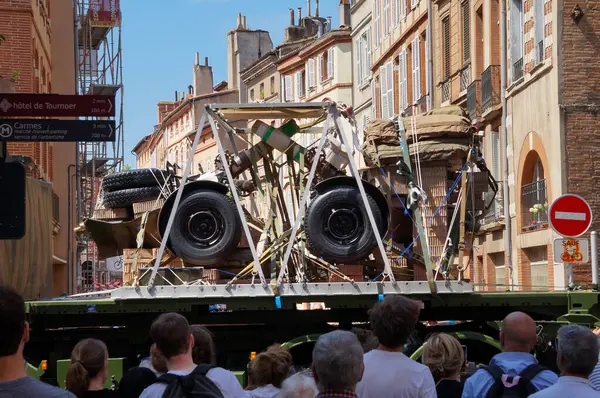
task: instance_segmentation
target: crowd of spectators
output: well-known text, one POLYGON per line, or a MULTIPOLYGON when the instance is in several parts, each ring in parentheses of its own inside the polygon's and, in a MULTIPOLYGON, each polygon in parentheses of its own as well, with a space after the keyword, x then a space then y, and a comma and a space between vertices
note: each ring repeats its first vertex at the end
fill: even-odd
POLYGON ((294 366, 292 355, 280 345, 273 345, 257 355, 248 365, 248 386, 245 390, 233 373, 217 365, 214 337, 207 328, 190 325, 185 317, 176 313, 164 313, 156 318, 149 329, 153 343, 148 356, 124 375, 116 389, 107 389, 109 352, 102 340, 84 339, 74 346, 65 380, 66 391, 26 376, 23 350, 30 337, 23 298, 11 288, 0 287, 0 398, 11 397, 93 398, 134 397, 150 398, 196 396, 222 398, 430 398, 485 398, 504 397, 565 398, 569 395, 577 398, 600 397, 600 338, 589 329, 579 325, 565 325, 559 328, 555 345, 560 376, 540 365, 531 353, 538 340, 535 321, 525 313, 513 312, 503 320, 500 333, 501 353, 494 356, 488 364, 467 375, 464 346, 452 334, 438 333, 430 335, 423 346, 420 362, 404 355, 421 313, 419 303, 398 295, 391 295, 376 303, 369 313, 371 330, 355 328, 350 331, 337 330, 321 335, 316 342, 312 354, 312 367, 298 371, 294 366))

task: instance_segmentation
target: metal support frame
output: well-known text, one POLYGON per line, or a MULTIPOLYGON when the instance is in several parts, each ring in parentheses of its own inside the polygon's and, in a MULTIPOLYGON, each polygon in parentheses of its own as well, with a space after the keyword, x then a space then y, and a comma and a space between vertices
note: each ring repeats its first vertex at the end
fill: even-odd
MULTIPOLYGON (((429 251, 426 234, 423 223, 420 207, 418 205, 413 212, 415 222, 417 226, 417 230, 419 235, 420 243, 422 247, 424 261, 426 266, 426 274, 431 293, 437 293, 437 288, 433 273, 433 265, 429 251)), ((406 138, 406 132, 402 120, 397 120, 398 129, 399 129, 403 154, 403 160, 410 172, 409 179, 409 184, 413 184, 413 177, 412 168, 410 160, 410 154, 408 142, 406 138)))

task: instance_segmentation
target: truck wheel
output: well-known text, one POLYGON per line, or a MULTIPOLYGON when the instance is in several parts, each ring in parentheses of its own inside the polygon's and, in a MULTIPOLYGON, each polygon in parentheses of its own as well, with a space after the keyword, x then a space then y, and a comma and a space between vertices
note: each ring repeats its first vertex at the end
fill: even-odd
MULTIPOLYGON (((349 186, 344 186, 331 189, 319 195, 311 202, 306 215, 305 227, 311 252, 332 263, 350 263, 362 260, 368 256, 376 246, 376 239, 370 225, 369 219, 358 188, 349 186)), ((379 230, 383 229, 383 221, 381 211, 371 196, 367 195, 367 199, 372 211, 379 230)))
POLYGON ((120 172, 108 175, 102 180, 102 187, 105 192, 110 192, 132 188, 151 187, 163 185, 168 175, 168 171, 154 168, 148 168, 146 169, 137 169, 120 172))
POLYGON ((242 229, 241 221, 234 203, 226 195, 210 190, 200 190, 184 198, 177 209, 169 239, 172 249, 177 256, 182 258, 185 262, 195 265, 212 265, 217 263, 225 256, 235 249, 240 242, 242 229))
POLYGON ((103 204, 108 208, 121 208, 130 206, 134 203, 156 200, 161 195, 161 188, 157 186, 152 187, 145 187, 126 189, 105 193, 103 200, 103 204))

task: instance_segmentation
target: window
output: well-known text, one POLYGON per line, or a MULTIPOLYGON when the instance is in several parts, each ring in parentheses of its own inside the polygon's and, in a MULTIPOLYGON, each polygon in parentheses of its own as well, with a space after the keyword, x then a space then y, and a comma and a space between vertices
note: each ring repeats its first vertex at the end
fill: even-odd
POLYGON ((334 50, 335 49, 331 48, 327 50, 327 77, 328 79, 333 78, 334 74, 334 50))
POLYGON ((400 8, 401 0, 393 0, 393 15, 394 17, 393 22, 394 26, 398 26, 400 22, 400 8))
POLYGON ((412 54, 412 69, 413 103, 417 103, 421 96, 421 84, 420 73, 421 75, 420 66, 420 39, 418 35, 412 42, 411 48, 412 54))
POLYGON ((407 0, 400 0, 401 4, 400 5, 400 17, 401 19, 405 19, 406 18, 407 0))
POLYGON ((265 91, 264 89, 265 87, 264 83, 261 83, 259 87, 260 89, 260 98, 262 101, 265 97, 265 91))
POLYGON ((510 17, 510 62, 512 74, 512 82, 522 77, 523 71, 523 4, 522 0, 511 0, 510 17))
POLYGON ((305 95, 304 90, 304 83, 303 78, 304 72, 296 72, 295 75, 295 96, 296 100, 298 100, 305 95))
POLYGON ((315 71, 315 60, 312 58, 308 60, 308 86, 310 90, 316 86, 315 71))
POLYGON ((319 82, 322 82, 324 80, 323 75, 323 58, 320 54, 317 58, 316 65, 317 63, 317 78, 319 82))
POLYGON ((284 91, 285 95, 284 96, 284 101, 287 102, 291 102, 293 99, 293 92, 292 83, 293 85, 292 77, 290 74, 289 76, 285 76, 284 83, 284 91))
POLYGON ((273 94, 275 93, 275 78, 273 75, 270 79, 270 93, 273 94))
POLYGON ((499 132, 493 131, 490 138, 491 142, 491 151, 492 163, 491 172, 493 177, 498 181, 501 179, 501 157, 500 153, 501 153, 500 141, 499 132))
POLYGON ((394 114, 394 91, 393 66, 393 62, 390 61, 382 66, 380 69, 380 79, 381 101, 381 118, 391 118, 394 114))
POLYGON ((506 289, 505 265, 504 252, 499 252, 497 253, 492 253, 490 256, 492 260, 495 270, 495 277, 496 291, 505 291, 506 289))
POLYGON ((253 101, 254 101, 255 96, 254 93, 254 89, 251 89, 250 92, 250 100, 253 101))
POLYGON ((544 9, 544 0, 534 0, 534 33, 535 55, 536 55, 535 59, 537 63, 542 62, 544 58, 544 34, 545 36, 544 28, 545 24, 544 9))
POLYGON ((361 86, 368 82, 370 75, 370 58, 371 58, 369 37, 368 30, 359 37, 356 43, 356 51, 357 83, 358 86, 361 86))
POLYGON ((463 65, 469 64, 470 58, 470 12, 469 1, 467 0, 461 4, 461 8, 463 27, 462 43, 463 47, 463 65))
POLYGON ((374 0, 375 25, 375 48, 378 48, 380 44, 381 40, 381 19, 380 0, 374 0))
MULTIPOLYGON (((425 64, 425 72, 426 86, 426 90, 425 94, 428 96, 430 95, 429 78, 429 61, 428 44, 427 29, 424 34, 424 42, 425 64)), ((429 100, 426 105, 427 107, 427 111, 429 111, 429 100)))
POLYGON ((372 102, 371 107, 371 116, 375 119, 377 115, 376 112, 376 105, 377 107, 376 98, 377 100, 376 91, 376 83, 374 79, 372 79, 371 82, 371 98, 372 102))
POLYGON ((391 15, 390 10, 390 0, 383 0, 384 4, 383 12, 384 14, 384 37, 385 37, 389 36, 390 32, 390 19, 391 15))
POLYGON ((444 80, 450 79, 451 72, 450 61, 451 63, 450 52, 450 22, 449 17, 445 17, 442 21, 443 58, 443 62, 444 80))
POLYGON ((400 113, 408 107, 408 97, 407 74, 407 59, 406 48, 399 54, 399 71, 398 75, 399 85, 399 107, 400 113))
POLYGON ((416 8, 419 2, 419 0, 411 0, 411 9, 412 9, 416 8))
POLYGON ((531 284, 532 290, 548 290, 548 265, 547 246, 540 246, 526 249, 526 254, 530 261, 531 277, 531 284))

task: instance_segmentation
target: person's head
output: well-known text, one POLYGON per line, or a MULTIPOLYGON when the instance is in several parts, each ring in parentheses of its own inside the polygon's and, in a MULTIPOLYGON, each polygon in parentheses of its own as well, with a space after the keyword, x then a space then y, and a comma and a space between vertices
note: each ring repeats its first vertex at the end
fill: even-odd
POLYGON ((379 344, 378 340, 375 336, 371 330, 356 327, 351 329, 351 332, 356 335, 363 348, 364 354, 376 348, 379 344))
POLYGON ((278 346, 272 346, 265 351, 258 354, 254 360, 252 360, 249 367, 250 378, 254 386, 259 387, 271 384, 279 389, 283 382, 291 374, 292 356, 288 351, 278 346))
POLYGON ((133 367, 124 375, 119 384, 119 397, 124 398, 138 398, 146 388, 155 383, 157 379, 156 375, 150 369, 142 367, 133 367))
POLYGON ((371 327, 380 344, 386 347, 393 348, 398 348, 404 345, 407 339, 414 329, 419 317, 420 309, 416 301, 411 300, 399 295, 387 295, 384 300, 377 302, 369 312, 371 327))
POLYGON ((534 320, 528 315, 522 312, 513 312, 506 316, 502 323, 500 335, 500 341, 503 352, 524 352, 529 353, 537 343, 536 325, 534 320))
POLYGON ((102 341, 94 339, 85 339, 76 344, 71 355, 71 363, 67 371, 66 380, 66 388, 78 397, 83 396, 89 388, 91 380, 96 379, 103 384, 106 380, 108 376, 107 366, 108 364, 108 352, 106 346, 102 341))
POLYGON ((162 354, 156 349, 156 344, 151 345, 151 361, 152 367, 156 372, 163 373, 167 373, 168 371, 166 360, 162 354))
POLYGON ((212 333, 207 328, 200 326, 192 326, 191 329, 194 340, 194 346, 192 350, 192 357, 195 364, 216 364, 216 350, 212 333))
POLYGON ((600 343, 597 336, 591 330, 580 325, 567 325, 561 327, 558 332, 557 363, 560 370, 563 375, 577 376, 587 379, 597 365, 600 348, 600 343))
POLYGON ((319 392, 316 384, 313 378, 307 376, 302 374, 294 374, 285 380, 282 385, 279 397, 282 398, 314 398, 319 392))
POLYGON ((352 332, 338 330, 325 334, 321 335, 317 341, 313 350, 313 360, 312 369, 314 377, 320 390, 331 390, 342 391, 347 390, 354 391, 359 381, 361 380, 364 369, 363 360, 363 350, 357 338, 352 332))
POLYGON ((178 356, 188 354, 191 356, 191 351, 194 345, 194 341, 188 321, 185 317, 177 313, 163 313, 152 324, 150 330, 151 337, 155 344, 156 349, 166 360, 168 365, 172 358, 178 356))
POLYGON ((0 326, 0 358, 18 355, 22 355, 24 345, 29 339, 29 327, 26 319, 25 304, 21 295, 15 290, 8 287, 0 286, 0 326))
POLYGON ((435 380, 438 381, 444 378, 458 378, 464 362, 464 354, 460 342, 452 336, 444 333, 439 333, 428 338, 424 346, 423 355, 423 363, 428 366, 435 380))

